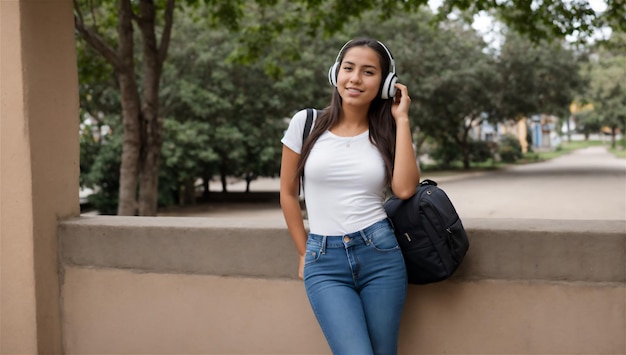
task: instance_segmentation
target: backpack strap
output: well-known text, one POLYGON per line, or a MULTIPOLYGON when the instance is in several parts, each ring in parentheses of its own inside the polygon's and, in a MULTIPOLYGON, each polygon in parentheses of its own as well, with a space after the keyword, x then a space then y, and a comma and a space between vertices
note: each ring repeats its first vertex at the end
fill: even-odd
MULTIPOLYGON (((317 117, 319 111, 311 108, 307 108, 306 111, 307 116, 306 119, 302 137, 302 146, 304 146, 304 143, 310 133, 314 119, 317 117)), ((303 171, 300 177, 299 188, 299 195, 300 195, 303 188, 304 177, 304 173, 303 171)))
POLYGON ((310 108, 306 109, 307 116, 304 129, 303 132, 303 138, 302 140, 303 144, 306 139, 310 133, 312 125, 314 119, 317 115, 317 110, 314 110, 310 108))

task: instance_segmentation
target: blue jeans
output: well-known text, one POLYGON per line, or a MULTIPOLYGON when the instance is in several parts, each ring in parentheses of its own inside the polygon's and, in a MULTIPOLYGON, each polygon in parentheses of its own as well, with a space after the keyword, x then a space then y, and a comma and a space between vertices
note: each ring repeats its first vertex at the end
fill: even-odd
POLYGON ((389 222, 385 219, 360 231, 341 236, 324 236, 310 233, 307 242, 304 271, 304 284, 311 305, 333 354, 340 355, 396 354, 401 316, 406 297, 407 285, 407 274, 402 254, 389 222))

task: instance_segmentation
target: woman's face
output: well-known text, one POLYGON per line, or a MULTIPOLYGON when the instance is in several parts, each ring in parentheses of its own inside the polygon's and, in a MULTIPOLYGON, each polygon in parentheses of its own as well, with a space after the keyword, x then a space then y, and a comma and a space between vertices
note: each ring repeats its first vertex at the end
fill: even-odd
POLYGON ((343 57, 337 76, 337 87, 339 94, 342 98, 343 104, 354 105, 369 105, 378 95, 382 78, 382 71, 379 57, 374 50, 366 46, 356 46, 347 50, 343 57))

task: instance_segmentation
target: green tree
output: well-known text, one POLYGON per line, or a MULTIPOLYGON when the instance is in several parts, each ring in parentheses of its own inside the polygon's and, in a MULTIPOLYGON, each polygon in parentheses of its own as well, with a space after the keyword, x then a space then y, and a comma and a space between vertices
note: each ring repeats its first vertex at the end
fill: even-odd
MULTIPOLYGON (((618 130, 626 131, 626 52, 622 47, 609 45, 607 46, 597 46, 590 56, 590 62, 584 73, 590 82, 589 89, 585 95, 585 101, 591 104, 593 109, 580 116, 585 127, 604 126, 610 128, 612 148, 616 148, 616 134, 618 130)), ((616 36, 613 41, 623 41, 622 37, 616 36)))
POLYGON ((376 30, 383 34, 380 38, 392 38, 388 42, 395 50, 400 80, 408 85, 414 106, 410 113, 413 126, 420 135, 415 141, 420 142, 425 141, 425 136, 430 136, 441 146, 453 144, 458 147, 438 150, 442 159, 448 163, 454 152, 460 152, 465 167, 469 169, 471 158, 471 147, 469 133, 472 127, 483 119, 485 112, 490 112, 493 106, 492 99, 499 78, 494 73, 494 59, 485 50, 486 45, 476 32, 468 28, 458 21, 450 21, 435 28, 425 25, 432 21, 432 15, 427 12, 397 16, 393 23, 377 26, 376 30))
POLYGON ((93 8, 93 2, 85 0, 75 0, 75 27, 80 36, 114 68, 120 92, 122 110, 123 140, 120 173, 118 215, 155 215, 157 206, 158 172, 161 156, 163 120, 159 116, 159 101, 158 97, 162 67, 167 55, 173 21, 175 0, 168 0, 164 3, 156 3, 150 0, 143 0, 134 3, 129 0, 118 0, 117 11, 113 10, 112 2, 105 2, 98 8, 93 8), (137 75, 135 56, 135 25, 139 30, 142 44, 141 53, 142 62, 141 75, 137 75), (112 38, 110 28, 117 25, 117 34, 112 38), (160 39, 156 36, 160 29, 160 39))
MULTIPOLYGON (((248 184, 258 176, 276 176, 279 170, 281 147, 279 141, 286 126, 285 118, 303 105, 314 105, 314 98, 320 96, 318 92, 329 89, 328 85, 321 84, 317 77, 324 69, 314 70, 308 64, 312 61, 322 61, 314 50, 299 52, 296 60, 289 60, 270 53, 262 60, 246 63, 232 59, 230 55, 237 48, 230 33, 222 29, 206 30, 208 9, 201 6, 193 9, 197 17, 183 17, 178 23, 177 30, 174 34, 170 57, 165 67, 163 77, 162 104, 163 114, 180 122, 193 121, 209 123, 213 128, 209 133, 210 137, 205 146, 219 155, 217 162, 200 163, 202 180, 210 180, 214 172, 221 176, 223 192, 227 190, 226 178, 230 176, 244 178, 248 184), (278 64, 275 68, 266 65, 266 61, 278 64), (185 38, 195 38, 192 43, 185 38)), ((305 34, 287 31, 289 41, 277 41, 273 48, 279 53, 291 47, 293 39, 307 41, 305 34)), ((204 182, 206 198, 208 195, 208 182, 204 182)))
POLYGON ((576 122, 578 131, 583 133, 585 140, 589 140, 590 135, 594 133, 600 133, 602 126, 602 120, 597 113, 592 110, 582 110, 574 115, 576 122))
POLYGON ((495 94, 499 83, 499 77, 495 74, 495 60, 483 51, 485 45, 475 33, 456 27, 447 33, 444 47, 437 65, 441 65, 437 75, 428 78, 432 90, 423 102, 423 106, 429 114, 429 118, 425 120, 428 124, 424 129, 441 144, 449 142, 458 145, 462 154, 462 161, 465 169, 469 169, 471 162, 471 144, 470 131, 493 111, 495 94))
POLYGON ((579 92, 583 89, 585 83, 580 74, 580 61, 575 52, 564 47, 560 41, 543 41, 534 43, 514 33, 509 33, 503 46, 499 57, 497 69, 502 81, 499 90, 497 110, 496 114, 502 118, 519 119, 538 113, 547 114, 563 117, 568 115, 570 105, 579 92))
POLYGON ((212 171, 206 171, 207 167, 216 167, 220 161, 218 153, 210 147, 212 126, 207 122, 190 120, 182 121, 170 118, 164 121, 164 130, 165 134, 162 154, 164 161, 160 171, 160 179, 164 183, 160 183, 160 205, 167 205, 176 204, 180 205, 196 203, 196 181, 205 173, 212 175, 212 171))
POLYGON ((580 74, 580 67, 584 57, 579 53, 571 48, 566 47, 563 41, 554 40, 550 41, 544 40, 534 42, 515 33, 508 33, 498 56, 497 73, 500 77, 500 87, 494 94, 496 105, 493 115, 496 121, 512 120, 517 121, 539 114, 552 115, 558 117, 561 122, 569 120, 571 104, 580 96, 580 92, 584 90, 587 82, 580 74))

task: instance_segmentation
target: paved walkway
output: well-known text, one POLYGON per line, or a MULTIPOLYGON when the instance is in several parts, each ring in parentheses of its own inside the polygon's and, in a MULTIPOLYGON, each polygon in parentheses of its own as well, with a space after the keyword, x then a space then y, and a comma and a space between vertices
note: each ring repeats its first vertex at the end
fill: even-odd
POLYGON ((452 199, 461 217, 480 218, 528 218, 551 219, 591 219, 626 220, 626 160, 616 158, 601 147, 593 147, 575 151, 570 154, 545 162, 514 166, 504 170, 477 177, 440 184, 452 199))
MULTIPOLYGON (((545 162, 515 166, 497 172, 459 174, 443 176, 425 173, 423 178, 430 178, 438 182, 451 198, 462 218, 514 218, 618 220, 626 220, 626 160, 615 158, 602 147, 593 147, 576 151, 570 154, 545 162)), ((257 218, 282 220, 282 214, 278 204, 238 204, 236 205, 205 206, 187 210, 189 216, 199 217, 204 216, 227 218, 257 218)), ((278 191, 279 187, 278 179, 260 179, 251 183, 251 191, 278 191)), ((244 183, 229 184, 229 191, 243 191, 245 187, 244 183)), ((213 191, 220 191, 221 185, 211 187, 213 191)))

